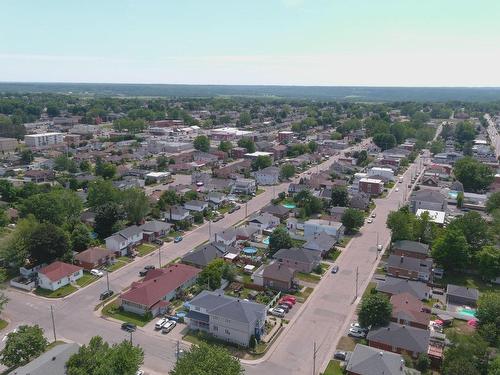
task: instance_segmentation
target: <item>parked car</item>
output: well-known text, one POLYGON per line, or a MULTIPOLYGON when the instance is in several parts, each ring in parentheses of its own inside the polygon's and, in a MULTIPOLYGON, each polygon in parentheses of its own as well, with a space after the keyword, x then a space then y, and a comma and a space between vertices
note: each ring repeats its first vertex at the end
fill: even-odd
POLYGON ((398 192, 399 192, 399 188, 395 188, 395 191, 398 192))
POLYGON ((282 297, 282 300, 288 301, 292 303, 294 305, 296 302, 296 297, 290 295, 286 295, 282 297))
POLYGON ((357 322, 350 324, 350 328, 355 329, 359 331, 367 332, 370 329, 368 328, 363 327, 357 322))
POLYGON ((93 269, 90 271, 91 275, 95 276, 100 277, 104 276, 104 274, 101 270, 95 269, 93 269))
POLYGON ((153 241, 153 243, 161 246, 162 244, 163 246, 164 241, 160 240, 161 239, 157 239, 153 241))
POLYGON ((144 267, 145 270, 149 270, 148 271, 157 268, 153 265, 148 265, 144 267))
POLYGON ((132 323, 126 322, 121 325, 121 327, 122 329, 128 332, 134 332, 136 329, 136 325, 132 323))
POLYGON ((363 331, 358 330, 353 328, 350 328, 348 334, 348 336, 356 338, 364 338, 366 337, 366 333, 363 331))
POLYGON ((145 374, 144 370, 139 369, 139 370, 136 371, 136 375, 144 375, 145 374))
POLYGON ((285 310, 284 310, 280 308, 270 308, 268 312, 272 315, 276 316, 277 317, 283 318, 285 315, 285 310))
POLYGON ((176 326, 176 322, 171 320, 170 320, 166 322, 162 328, 162 333, 168 333, 176 326))
POLYGON ((100 295, 100 300, 104 300, 112 296, 115 293, 111 290, 107 290, 103 292, 100 295))
POLYGON ((293 306, 293 303, 288 300, 282 299, 280 299, 278 303, 280 305, 284 304, 285 305, 289 306, 290 310, 293 306))
POLYGON ((155 329, 158 330, 162 329, 168 321, 168 319, 164 318, 162 318, 158 320, 155 324, 155 329))
POLYGON ((376 213, 375 212, 371 214, 371 217, 374 218, 376 217, 376 213))
POLYGON ((224 216, 222 215, 221 215, 214 217, 212 220, 212 222, 217 222, 223 219, 224 216))
POLYGON ((182 241, 183 237, 182 236, 178 236, 174 238, 174 243, 178 243, 182 241))
POLYGON ((331 273, 336 274, 338 272, 339 268, 339 267, 338 265, 334 265, 332 268, 331 273))
POLYGON ((373 219, 372 218, 369 218, 365 221, 369 224, 370 223, 373 223, 373 219))
POLYGON ((146 276, 146 275, 148 272, 148 270, 143 270, 139 271, 139 276, 142 277, 146 276))
POLYGON ((341 361, 345 361, 347 356, 347 352, 343 351, 336 351, 334 354, 334 359, 341 360, 341 361))
POLYGON ((286 304, 280 304, 276 307, 282 309, 286 312, 284 313, 288 313, 290 309, 290 306, 286 304))

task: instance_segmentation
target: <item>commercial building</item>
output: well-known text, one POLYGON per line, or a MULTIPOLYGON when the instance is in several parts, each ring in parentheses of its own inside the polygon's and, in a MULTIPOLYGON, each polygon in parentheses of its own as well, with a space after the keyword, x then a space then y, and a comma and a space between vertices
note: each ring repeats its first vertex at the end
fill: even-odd
POLYGON ((64 144, 64 134, 56 132, 51 132, 47 133, 35 134, 30 135, 26 135, 24 140, 27 146, 33 149, 38 149, 49 148, 52 146, 58 146, 64 144))

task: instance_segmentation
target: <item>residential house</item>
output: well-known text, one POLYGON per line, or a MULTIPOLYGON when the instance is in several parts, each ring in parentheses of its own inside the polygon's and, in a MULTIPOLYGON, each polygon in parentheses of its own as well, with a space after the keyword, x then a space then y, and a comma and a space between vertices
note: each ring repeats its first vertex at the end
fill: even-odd
POLYGON ((377 167, 373 167, 369 169, 367 173, 368 177, 373 178, 373 176, 380 176, 389 181, 393 181, 395 180, 394 171, 390 168, 377 167))
POLYGON ((169 233, 172 228, 172 224, 157 220, 153 220, 147 222, 140 226, 143 232, 143 240, 147 242, 151 242, 165 236, 169 233))
POLYGON ((447 304, 459 305, 476 306, 480 294, 478 290, 474 288, 465 287, 452 284, 447 284, 446 299, 447 304))
POLYGON ((288 267, 280 262, 274 262, 264 268, 262 276, 263 278, 263 286, 273 289, 286 292, 293 288, 295 275, 297 271, 295 268, 288 267))
POLYGON ((110 236, 105 239, 106 248, 112 250, 120 256, 123 256, 128 254, 134 246, 142 242, 143 238, 143 232, 141 228, 136 225, 132 225, 110 236))
POLYGON ((252 179, 240 178, 238 179, 237 179, 232 187, 232 191, 231 192, 235 194, 243 194, 248 195, 256 193, 256 181, 252 179))
POLYGON ((79 253, 74 256, 75 264, 82 267, 87 270, 98 268, 108 265, 114 262, 115 258, 115 254, 113 250, 108 249, 101 247, 91 247, 79 253))
POLYGON ((142 281, 132 283, 131 288, 120 296, 120 304, 124 311, 142 315, 150 313, 155 316, 166 312, 170 301, 176 297, 181 292, 195 283, 198 275, 202 270, 185 264, 176 263, 163 268, 150 270, 146 275, 142 281))
POLYGON ((341 222, 337 222, 329 221, 321 219, 310 219, 304 222, 304 237, 308 238, 318 234, 324 232, 332 236, 338 241, 342 238, 345 229, 341 222))
POLYGON ((255 240, 258 235, 260 231, 258 227, 249 225, 244 225, 246 226, 241 226, 237 228, 236 229, 236 239, 239 240, 247 241, 251 241, 255 240))
POLYGON ((341 222, 343 214, 344 214, 347 209, 347 207, 334 206, 336 207, 331 207, 329 210, 330 215, 334 221, 341 222))
POLYGON ((440 192, 436 190, 423 189, 421 190, 413 192, 410 197, 410 209, 414 214, 419 209, 431 210, 438 211, 447 211, 447 201, 445 196, 440 192))
POLYGON ((253 172, 253 175, 258 185, 275 185, 279 183, 280 171, 281 170, 277 167, 273 166, 269 166, 269 167, 253 172))
POLYGON ((383 181, 379 179, 369 178, 362 178, 359 182, 358 190, 371 196, 377 196, 381 194, 382 194, 384 187, 384 183, 383 181))
POLYGON ((201 201, 197 200, 190 200, 192 201, 187 202, 184 204, 184 208, 190 211, 199 212, 203 212, 204 210, 208 209, 209 205, 208 202, 201 201))
POLYGON ((272 257, 284 265, 289 267, 295 269, 300 272, 309 273, 318 266, 321 262, 321 256, 317 251, 307 250, 303 248, 292 248, 288 249, 281 249, 276 252, 272 257))
POLYGON ((423 176, 422 179, 422 185, 434 187, 438 187, 439 183, 439 178, 434 176, 423 176))
POLYGON ((278 205, 270 204, 268 205, 267 205, 261 209, 261 213, 267 213, 279 218, 279 219, 284 220, 288 219, 290 212, 290 210, 282 205, 278 205))
POLYGON ((191 251, 184 255, 181 259, 183 263, 192 265, 197 267, 202 268, 206 267, 211 261, 217 258, 223 258, 226 253, 226 245, 222 243, 216 242, 212 242, 200 246, 191 251))
POLYGON ((304 184, 290 183, 288 189, 288 194, 291 196, 293 196, 298 193, 304 190, 309 190, 309 188, 308 186, 304 184))
POLYGON ((220 192, 212 191, 207 195, 206 200, 208 201, 209 205, 215 208, 217 208, 222 205, 227 201, 227 198, 226 194, 220 192))
POLYGON ((337 238, 328 234, 325 232, 321 232, 316 234, 309 238, 308 238, 307 242, 303 245, 303 248, 309 250, 318 252, 323 255, 325 254, 333 248, 337 241, 337 238))
POLYGON ((54 291, 64 286, 72 283, 79 279, 83 276, 83 268, 81 267, 59 261, 55 261, 49 265, 42 268, 38 271, 38 284, 40 288, 46 289, 54 291))
POLYGON ((186 316, 188 325, 191 330, 198 330, 206 332, 221 340, 247 347, 253 335, 258 341, 264 334, 267 309, 266 305, 261 304, 225 295, 219 291, 212 292, 208 291, 203 291, 190 301, 190 310, 186 316))
POLYGON ((425 259, 429 257, 429 251, 430 253, 429 245, 414 241, 404 240, 400 240, 402 241, 397 241, 393 243, 392 247, 394 255, 402 256, 421 259, 425 259))
POLYGON ((237 231, 234 227, 230 227, 226 229, 215 234, 215 242, 225 244, 223 245, 229 246, 233 245, 236 241, 237 237, 237 231))
POLYGON ((389 256, 387 263, 387 274, 391 276, 403 278, 408 278, 414 280, 419 280, 427 282, 431 280, 433 260, 429 258, 425 259, 421 259, 395 255, 393 254, 389 256))
MULTIPOLYGON (((399 354, 393 353, 388 351, 384 351, 361 344, 356 344, 354 350, 348 358, 348 361, 345 368, 346 373, 350 375, 409 375, 403 357, 399 354)), ((412 375, 421 374, 417 371, 412 373, 412 375)))
POLYGON ((392 307, 392 312, 391 321, 401 324, 423 329, 427 329, 431 316, 430 312, 430 308, 426 308, 422 302, 416 297, 409 293, 400 293, 392 296, 390 300, 392 307))
POLYGON ((384 281, 378 281, 376 289, 378 292, 386 294, 390 296, 399 294, 406 293, 410 294, 420 300, 426 300, 431 298, 431 288, 427 284, 423 282, 404 279, 393 277, 386 277, 384 281))
POLYGON ((48 182, 54 180, 55 176, 55 172, 52 170, 29 170, 25 172, 24 176, 24 180, 29 182, 38 183, 48 182))
POLYGON ((96 213, 88 210, 83 212, 82 213, 80 216, 80 220, 85 224, 92 226, 94 226, 95 222, 96 213))
POLYGON ((400 354, 405 353, 416 359, 420 353, 426 354, 428 350, 430 335, 430 330, 415 328, 407 325, 403 325, 391 322, 388 326, 376 329, 369 332, 366 338, 368 342, 369 346, 380 349, 389 351, 400 354))
POLYGON ((249 218, 247 222, 249 226, 257 227, 260 231, 267 231, 271 230, 276 227, 280 224, 280 219, 270 214, 266 213, 256 214, 249 218))
POLYGON ((163 213, 165 214, 163 214, 166 219, 170 221, 191 221, 194 219, 193 218, 188 210, 180 206, 173 206, 169 208, 163 213))
POLYGON ((77 353, 80 347, 77 343, 59 343, 46 351, 38 357, 32 360, 28 363, 11 371, 5 373, 8 375, 65 375, 67 374, 66 364, 71 356, 77 353))
POLYGON ((349 206, 350 208, 354 208, 365 211, 368 210, 370 203, 370 196, 362 192, 360 192, 352 195, 349 202, 349 206))

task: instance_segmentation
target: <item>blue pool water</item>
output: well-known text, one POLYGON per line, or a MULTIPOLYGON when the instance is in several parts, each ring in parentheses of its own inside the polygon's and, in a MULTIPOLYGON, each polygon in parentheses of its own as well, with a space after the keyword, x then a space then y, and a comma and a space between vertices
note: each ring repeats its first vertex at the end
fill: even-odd
POLYGON ((269 237, 267 237, 263 239, 262 243, 266 245, 269 245, 269 237))
POLYGON ((475 317, 476 311, 474 309, 460 308, 456 310, 458 311, 457 312, 463 315, 466 315, 471 317, 475 317))
POLYGON ((450 190, 448 193, 449 198, 453 199, 457 199, 458 193, 457 191, 450 190))
POLYGON ((257 253, 257 249, 254 247, 245 247, 244 249, 243 247, 243 252, 247 255, 255 255, 257 253))
POLYGON ((288 209, 292 209, 296 208, 296 205, 292 203, 287 203, 283 204, 284 207, 288 209))

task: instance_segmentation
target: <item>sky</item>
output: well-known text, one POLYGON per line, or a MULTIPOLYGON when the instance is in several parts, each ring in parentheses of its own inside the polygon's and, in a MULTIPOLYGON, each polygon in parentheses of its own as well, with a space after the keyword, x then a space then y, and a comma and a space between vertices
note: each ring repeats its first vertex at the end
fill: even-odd
POLYGON ((91 82, 124 83, 309 85, 334 86, 500 86, 500 0, 132 0, 0 0, 0 7, 3 16, 0 25, 0 81, 19 82, 91 82))

